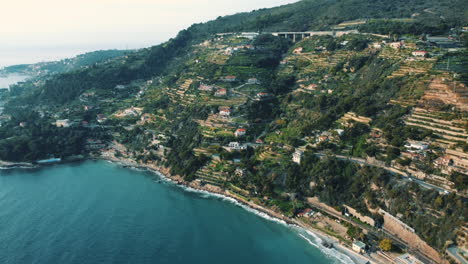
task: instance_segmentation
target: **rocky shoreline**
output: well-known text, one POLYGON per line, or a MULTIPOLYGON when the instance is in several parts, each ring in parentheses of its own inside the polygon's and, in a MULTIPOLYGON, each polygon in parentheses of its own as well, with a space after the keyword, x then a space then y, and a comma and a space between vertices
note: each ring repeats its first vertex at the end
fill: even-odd
POLYGON ((0 169, 12 169, 17 168, 28 169, 37 168, 38 166, 31 163, 25 162, 13 162, 1 161, 0 159, 0 169))
POLYGON ((322 231, 306 225, 296 219, 287 217, 270 209, 261 206, 252 202, 244 200, 237 196, 216 186, 204 185, 203 186, 195 182, 187 182, 180 176, 170 174, 170 168, 161 167, 154 164, 148 164, 138 163, 130 159, 110 157, 104 157, 96 158, 96 160, 104 160, 119 164, 125 167, 144 169, 154 172, 168 180, 176 184, 199 191, 209 192, 209 193, 227 198, 233 199, 242 205, 246 207, 265 214, 270 217, 276 220, 281 221, 288 225, 301 228, 306 231, 310 232, 324 240, 333 243, 335 247, 334 247, 338 252, 347 256, 355 263, 362 264, 366 263, 377 264, 374 260, 368 258, 355 252, 336 238, 327 234, 322 231))
MULTIPOLYGON (((228 191, 222 189, 216 186, 206 185, 202 185, 197 182, 186 182, 181 176, 170 174, 170 168, 163 167, 152 164, 147 164, 139 163, 131 159, 123 158, 119 158, 108 156, 101 156, 99 157, 91 158, 91 160, 103 160, 122 165, 124 167, 143 169, 153 172, 178 185, 198 191, 202 191, 225 198, 233 199, 245 208, 249 208, 266 215, 276 220, 284 223, 288 225, 300 228, 317 236, 321 239, 333 244, 338 252, 347 256, 355 263, 359 264, 372 263, 370 264, 378 263, 373 260, 368 258, 353 251, 348 245, 344 244, 336 238, 327 234, 322 231, 306 225, 296 219, 287 217, 279 213, 247 200, 243 199, 228 191)), ((37 165, 25 162, 12 162, 0 161, 0 169, 13 169, 17 168, 24 169, 30 169, 42 167, 41 165, 37 165)))

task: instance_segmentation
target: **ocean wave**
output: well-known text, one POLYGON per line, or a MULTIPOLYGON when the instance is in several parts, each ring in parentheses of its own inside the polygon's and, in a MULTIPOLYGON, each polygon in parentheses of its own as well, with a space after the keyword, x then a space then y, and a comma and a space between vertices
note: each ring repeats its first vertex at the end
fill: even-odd
POLYGON ((228 196, 203 190, 196 189, 188 186, 182 185, 177 185, 176 182, 169 178, 164 176, 161 172, 154 171, 155 174, 159 175, 162 180, 166 181, 178 186, 185 191, 198 194, 200 198, 211 199, 216 198, 216 199, 228 202, 240 207, 248 211, 249 212, 261 217, 267 220, 278 223, 287 226, 289 225, 283 220, 273 217, 266 213, 259 210, 253 208, 248 205, 244 204, 233 198, 228 196))
POLYGON ((181 187, 187 191, 201 194, 201 197, 209 199, 210 198, 216 198, 223 201, 229 202, 244 209, 249 212, 261 217, 267 220, 281 224, 285 226, 289 225, 283 220, 273 217, 266 213, 259 210, 253 208, 247 205, 242 203, 235 199, 221 194, 213 193, 204 190, 200 190, 185 186, 181 187))
POLYGON ((314 233, 304 229, 301 229, 307 233, 303 234, 299 233, 299 236, 306 240, 309 244, 317 248, 329 258, 334 259, 339 263, 348 264, 355 264, 351 257, 346 254, 341 252, 334 248, 326 248, 326 247, 322 245, 323 239, 314 233))
POLYGON ((38 167, 35 166, 13 166, 9 167, 0 167, 0 170, 5 170, 20 169, 33 169, 38 167))
POLYGON ((309 244, 318 249, 326 256, 331 259, 338 261, 337 263, 348 264, 355 264, 351 257, 333 248, 327 248, 322 245, 322 238, 314 233, 297 225, 287 223, 286 221, 273 217, 266 213, 251 207, 231 197, 224 195, 203 190, 196 189, 185 185, 180 185, 175 181, 167 177, 159 171, 148 169, 148 171, 152 172, 158 176, 162 181, 178 187, 187 192, 198 194, 199 197, 207 199, 216 199, 231 203, 242 208, 247 211, 269 221, 277 223, 290 228, 298 233, 299 236, 306 240, 309 244))

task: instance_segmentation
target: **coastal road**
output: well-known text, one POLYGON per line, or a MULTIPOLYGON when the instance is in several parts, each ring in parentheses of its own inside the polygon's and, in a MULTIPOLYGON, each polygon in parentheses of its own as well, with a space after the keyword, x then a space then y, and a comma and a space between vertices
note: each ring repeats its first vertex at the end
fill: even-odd
POLYGON ((337 213, 317 204, 308 202, 308 204, 312 207, 328 214, 342 221, 344 221, 365 230, 376 237, 380 237, 384 236, 393 240, 393 244, 403 249, 408 249, 408 251, 419 259, 423 261, 423 263, 432 264, 436 263, 433 261, 423 253, 416 249, 414 249, 408 244, 404 241, 395 235, 386 231, 382 228, 383 229, 376 229, 360 223, 358 223, 347 217, 343 215, 337 213))
MULTIPOLYGON (((404 182, 414 182, 426 189, 431 189, 436 191, 440 193, 441 194, 446 194, 450 193, 450 191, 445 189, 438 186, 433 185, 421 180, 415 178, 410 176, 408 173, 401 171, 395 169, 390 167, 375 165, 377 164, 372 164, 363 159, 352 157, 341 155, 334 155, 332 156, 342 160, 345 160, 363 165, 378 167, 383 169, 389 172, 394 175, 397 174, 403 177, 404 182)), ((315 153, 315 155, 321 157, 325 157, 326 155, 322 153, 315 153)))

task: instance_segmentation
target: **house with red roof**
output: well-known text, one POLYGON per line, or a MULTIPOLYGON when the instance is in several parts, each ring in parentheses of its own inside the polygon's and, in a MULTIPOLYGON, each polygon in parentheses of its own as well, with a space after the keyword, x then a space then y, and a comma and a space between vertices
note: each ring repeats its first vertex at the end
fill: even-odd
POLYGON ((231 112, 231 111, 230 107, 219 107, 219 115, 224 116, 230 116, 231 112))
POLYGON ((261 93, 257 93, 257 97, 260 98, 264 98, 269 96, 269 94, 264 92, 259 92, 261 93))
POLYGON ((240 128, 236 130, 234 134, 236 138, 237 137, 244 136, 246 133, 246 129, 242 128, 240 128))
POLYGON ((226 96, 227 94, 227 89, 222 88, 220 89, 219 89, 216 91, 214 95, 217 97, 219 97, 226 96))

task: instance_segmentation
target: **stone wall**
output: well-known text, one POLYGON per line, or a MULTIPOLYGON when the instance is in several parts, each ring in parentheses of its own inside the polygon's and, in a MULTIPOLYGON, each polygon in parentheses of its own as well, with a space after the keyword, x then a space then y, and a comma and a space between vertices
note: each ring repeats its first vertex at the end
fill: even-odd
POLYGON ((382 210, 378 210, 384 217, 384 230, 398 237, 406 243, 411 245, 411 249, 416 250, 431 258, 437 263, 444 263, 439 254, 436 250, 431 247, 416 234, 413 229, 395 217, 388 213, 382 210))
POLYGON ((375 221, 371 217, 362 215, 357 211, 353 208, 349 206, 345 205, 344 206, 346 209, 347 207, 348 212, 353 216, 359 219, 359 220, 372 226, 375 226, 375 221))

